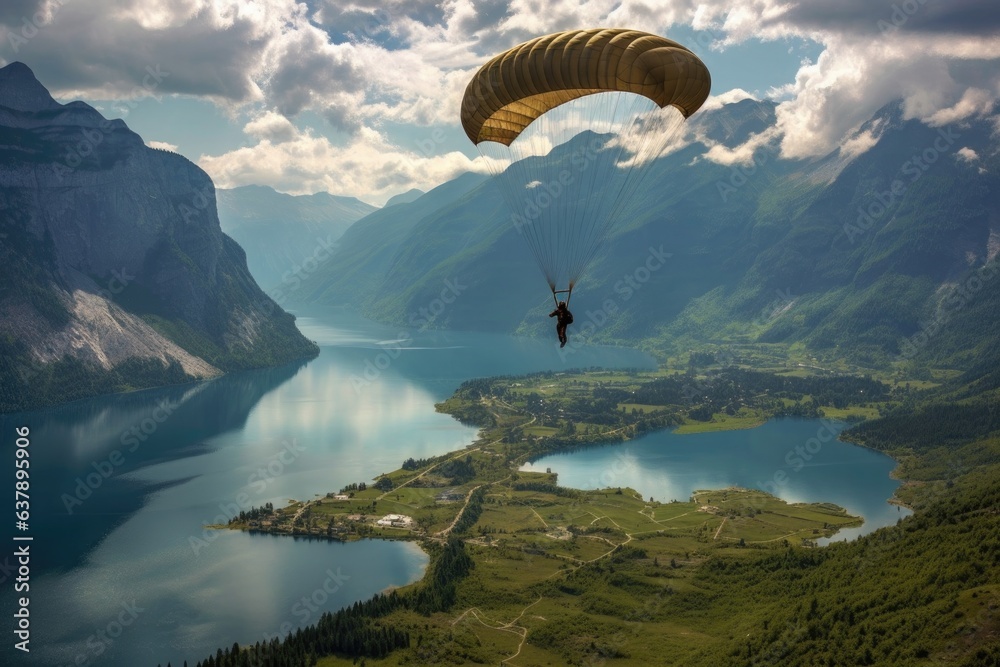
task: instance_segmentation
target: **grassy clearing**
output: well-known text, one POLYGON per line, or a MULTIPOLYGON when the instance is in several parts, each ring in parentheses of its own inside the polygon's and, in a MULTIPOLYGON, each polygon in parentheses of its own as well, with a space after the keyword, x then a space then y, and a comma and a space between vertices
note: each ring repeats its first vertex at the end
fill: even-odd
MULTIPOLYGON (((688 502, 661 503, 644 501, 634 490, 625 488, 580 492, 571 496, 514 489, 520 478, 492 484, 480 516, 465 540, 476 567, 460 585, 458 606, 448 613, 421 617, 406 611, 395 612, 385 621, 410 632, 413 646, 381 660, 366 659, 366 665, 463 664, 495 664, 516 655, 507 665, 563 665, 579 652, 604 651, 620 665, 661 664, 663 652, 669 650, 672 661, 700 653, 706 645, 717 643, 723 625, 716 621, 707 625, 695 615, 681 619, 666 610, 678 594, 697 597, 702 589, 697 580, 698 567, 715 553, 743 559, 763 550, 775 551, 859 521, 836 508, 820 505, 790 505, 761 491, 734 488, 699 492, 688 502), (658 641, 649 642, 649 632, 657 632, 658 641)), ((319 665, 348 665, 351 661, 326 657, 319 665)))
MULTIPOLYGON (((438 458, 414 470, 388 473, 393 490, 365 488, 346 501, 321 500, 291 506, 279 513, 293 530, 310 531, 331 523, 349 535, 374 534, 396 539, 420 539, 430 550, 467 510, 472 518, 457 530, 476 566, 458 585, 456 603, 447 611, 424 616, 397 609, 378 622, 408 631, 412 644, 380 660, 364 659, 366 665, 483 664, 529 665, 604 664, 752 664, 751 655, 742 653, 750 643, 781 648, 802 645, 805 636, 788 632, 819 632, 812 621, 829 610, 846 608, 839 598, 858 598, 854 608, 868 610, 882 604, 879 586, 896 595, 896 609, 918 583, 945 581, 937 571, 901 577, 897 567, 914 550, 906 541, 921 539, 905 531, 882 530, 899 541, 879 546, 876 537, 859 544, 810 549, 813 540, 861 522, 830 504, 789 504, 760 491, 733 488, 697 491, 689 500, 663 503, 645 499, 629 488, 576 491, 555 487, 553 475, 516 471, 525 458, 555 448, 586 444, 594 436, 634 437, 645 423, 625 420, 634 407, 640 417, 670 407, 647 401, 612 400, 601 411, 587 402, 602 391, 632 392, 656 376, 669 381, 678 374, 661 372, 635 375, 620 372, 550 374, 515 380, 504 395, 491 392, 498 386, 485 384, 481 393, 452 397, 441 409, 491 420, 472 450, 438 458), (376 527, 373 520, 387 513, 405 514, 414 520, 410 529, 376 527), (455 478, 443 465, 449 459, 471 462, 474 476, 455 478), (469 491, 479 488, 481 506, 468 506, 469 491), (858 585, 838 583, 858 574, 858 585), (811 600, 826 595, 829 599, 809 607, 811 600)), ((757 426, 767 414, 762 406, 733 414, 704 412, 711 421, 688 420, 679 430, 687 433, 757 426)), ((817 404, 811 392, 795 397, 773 396, 771 405, 786 409, 817 404)), ((982 601, 963 591, 955 603, 961 612, 982 614, 982 601)), ((819 406, 827 416, 844 418, 837 410, 876 416, 848 399, 846 408, 819 406)), ((930 485, 913 483, 906 492, 915 499, 928 496, 930 485)), ((699 395, 717 388, 712 378, 697 378, 699 395)), ((825 371, 799 367, 787 374, 808 378, 825 371)), ((319 665, 359 664, 358 660, 327 657, 319 665)), ((945 556, 919 558, 920 567, 931 568, 945 556)), ((785 655, 757 652, 753 654, 779 664, 785 655)), ((941 618, 942 610, 927 608, 928 617, 941 618)), ((736 395, 735 402, 767 392, 736 395)), ((867 638, 851 638, 851 651, 867 638)), ((883 664, 919 664, 905 659, 883 664)), ((976 575, 966 565, 962 577, 976 575)), ((939 531, 955 530, 945 521, 939 531)))
POLYGON ((679 434, 689 434, 755 428, 765 423, 766 417, 754 415, 740 416, 733 416, 722 414, 715 414, 709 422, 703 422, 688 420, 674 431, 679 434))
POLYGON ((827 406, 820 408, 825 418, 852 422, 878 418, 881 414, 877 407, 854 406, 847 408, 838 408, 827 406))

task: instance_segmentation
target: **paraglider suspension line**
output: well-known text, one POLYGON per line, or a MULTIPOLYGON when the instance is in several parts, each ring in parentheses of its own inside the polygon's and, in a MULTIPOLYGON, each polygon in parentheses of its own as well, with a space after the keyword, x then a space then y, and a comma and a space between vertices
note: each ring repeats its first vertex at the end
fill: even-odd
POLYGON ((565 300, 567 307, 571 297, 573 286, 572 288, 572 284, 569 289, 563 290, 555 290, 553 287, 552 291, 555 304, 558 306, 559 300, 557 295, 565 293, 567 296, 565 300))

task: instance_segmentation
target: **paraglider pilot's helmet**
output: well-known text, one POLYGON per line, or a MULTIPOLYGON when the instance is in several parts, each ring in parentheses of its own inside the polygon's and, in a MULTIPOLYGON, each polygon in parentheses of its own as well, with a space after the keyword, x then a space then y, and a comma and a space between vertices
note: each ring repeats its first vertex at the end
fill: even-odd
POLYGON ((566 308, 567 306, 566 302, 565 301, 561 301, 558 303, 558 307, 561 308, 566 308))

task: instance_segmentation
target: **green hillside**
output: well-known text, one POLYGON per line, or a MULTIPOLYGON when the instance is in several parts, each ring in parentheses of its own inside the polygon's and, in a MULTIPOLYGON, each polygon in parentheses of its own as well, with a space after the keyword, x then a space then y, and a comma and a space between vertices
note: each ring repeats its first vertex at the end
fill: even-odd
MULTIPOLYGON (((993 290, 982 288, 994 275, 985 265, 997 252, 998 143, 988 122, 972 122, 964 128, 932 128, 904 118, 898 105, 885 106, 864 129, 878 134, 876 145, 853 159, 836 152, 812 162, 778 159, 774 145, 759 148, 752 163, 726 166, 706 160, 698 137, 710 136, 734 147, 773 124, 773 105, 747 100, 692 118, 689 145, 646 168, 642 191, 626 204, 620 221, 572 297, 578 336, 583 322, 593 323, 589 341, 642 344, 670 356, 694 347, 771 344, 821 358, 841 358, 870 369, 910 363, 968 366, 972 358, 962 333, 934 333, 935 344, 914 347, 907 342, 936 320, 942 324, 976 308, 976 328, 996 329, 998 309, 976 304, 993 290), (961 147, 972 147, 980 157, 975 165, 957 156, 961 147)), ((467 174, 414 201, 364 217, 342 239, 343 257, 320 268, 295 298, 310 303, 348 305, 371 317, 400 325, 548 334, 550 296, 495 184, 467 174), (448 284, 463 286, 456 298, 437 303, 448 284), (437 311, 432 323, 420 314, 437 311)), ((557 151, 569 152, 587 136, 581 135, 557 151)))

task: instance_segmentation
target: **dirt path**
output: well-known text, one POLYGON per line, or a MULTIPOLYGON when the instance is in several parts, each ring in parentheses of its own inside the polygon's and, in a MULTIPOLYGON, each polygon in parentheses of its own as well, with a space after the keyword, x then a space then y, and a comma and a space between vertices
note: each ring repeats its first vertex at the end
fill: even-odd
POLYGON ((522 650, 527 637, 528 631, 526 627, 515 625, 531 607, 539 603, 544 598, 540 596, 537 600, 525 606, 516 617, 507 623, 502 623, 490 618, 484 614, 479 609, 474 607, 467 610, 452 622, 453 626, 466 617, 470 615, 485 627, 495 630, 509 632, 520 636, 521 640, 515 653, 501 660, 501 664, 505 663, 516 658, 522 650))
POLYGON ((479 451, 479 447, 463 450, 458 454, 450 458, 433 465, 418 475, 410 479, 396 487, 378 496, 375 500, 381 500, 391 493, 397 492, 400 489, 419 479, 436 468, 446 463, 466 455, 474 451, 479 451))
POLYGON ((534 508, 529 508, 541 522, 546 529, 550 528, 549 527, 549 526, 545 521, 537 512, 534 508))
POLYGON ((308 507, 312 504, 319 502, 316 500, 312 500, 304 503, 296 513, 293 517, 290 524, 293 528, 296 523, 308 507))
POLYGON ((466 497, 465 503, 460 511, 456 515, 451 524, 446 528, 435 534, 435 537, 444 537, 448 535, 463 515, 471 499, 472 494, 478 489, 485 485, 479 485, 470 490, 466 497))

